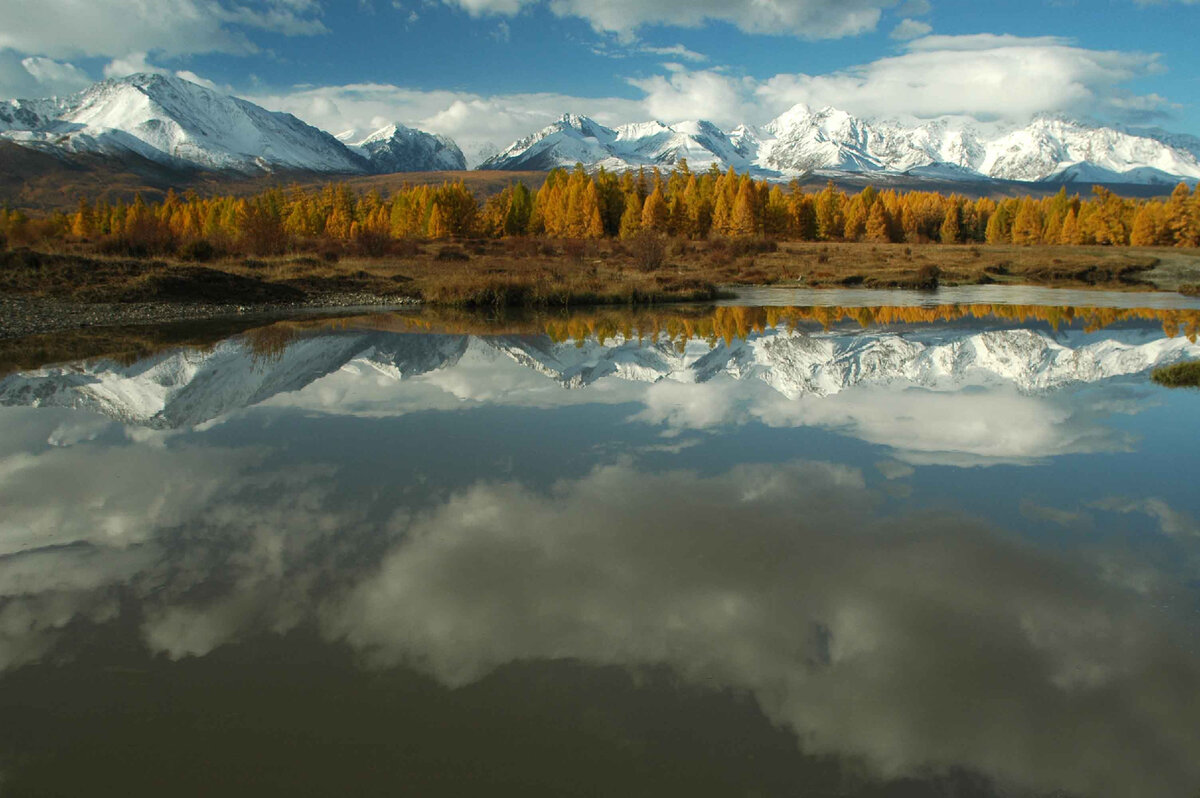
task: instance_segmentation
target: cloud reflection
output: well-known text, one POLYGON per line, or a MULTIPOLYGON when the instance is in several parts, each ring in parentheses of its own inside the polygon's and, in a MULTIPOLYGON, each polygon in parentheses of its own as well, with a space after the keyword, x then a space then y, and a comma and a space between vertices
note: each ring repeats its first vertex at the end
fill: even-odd
POLYGON ((1200 661, 1175 645, 1167 628, 1127 589, 1105 581, 1084 566, 1013 541, 969 519, 940 513, 887 519, 871 511, 876 501, 855 470, 823 463, 793 463, 783 468, 746 466, 706 479, 684 471, 650 474, 622 465, 601 468, 582 480, 561 484, 547 497, 511 484, 479 485, 415 520, 406 537, 371 575, 325 612, 328 631, 369 652, 377 665, 401 661, 422 667, 449 685, 465 685, 510 660, 572 658, 595 664, 668 664, 686 679, 751 691, 771 718, 794 729, 809 751, 862 756, 882 776, 910 775, 928 767, 968 767, 1013 785, 1097 795, 1180 794, 1200 782, 1200 661))

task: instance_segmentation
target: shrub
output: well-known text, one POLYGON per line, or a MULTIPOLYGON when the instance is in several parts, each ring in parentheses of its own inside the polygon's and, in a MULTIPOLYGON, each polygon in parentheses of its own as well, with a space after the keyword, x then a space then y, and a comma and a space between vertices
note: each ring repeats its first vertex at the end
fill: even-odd
POLYGON ((6 251, 8 244, 8 240, 6 235, 2 232, 0 232, 0 251, 6 251))
POLYGON ((391 251, 395 256, 410 258, 416 257, 424 253, 420 245, 416 240, 409 238, 401 238, 393 241, 391 245, 391 251))
POLYGON ((374 258, 382 257, 388 253, 391 242, 390 236, 386 233, 373 230, 362 230, 354 239, 354 247, 357 254, 363 257, 374 258))
POLYGON ((924 290, 932 290, 938 288, 941 271, 936 265, 926 264, 920 267, 917 271, 915 279, 915 287, 924 290))
POLYGON ((651 271, 663 267, 666 257, 666 245, 662 236, 650 231, 641 231, 628 241, 636 265, 644 271, 651 271))
POLYGON ((538 254, 539 246, 538 241, 533 238, 525 236, 505 238, 503 245, 505 250, 515 257, 532 257, 538 254))
POLYGON ((435 256, 435 260, 441 262, 458 262, 470 260, 470 255, 460 247, 456 246, 446 246, 441 248, 435 256))
POLYGON ((206 239, 197 239, 187 243, 179 249, 178 254, 179 258, 185 261, 191 261, 204 263, 210 261, 216 257, 217 253, 216 249, 211 242, 206 239))
POLYGON ((142 258, 150 256, 148 248, 123 236, 106 236, 99 241, 96 248, 97 252, 103 255, 142 258))
POLYGON ((731 243, 731 250, 734 255, 743 255, 764 254, 777 252, 779 248, 778 244, 775 240, 763 238, 753 238, 746 237, 734 239, 731 243))
POLYGON ((1178 292, 1186 296, 1200 296, 1200 284, 1193 283, 1191 284, 1183 284, 1178 287, 1178 292))
POLYGON ((567 239, 563 245, 563 251, 565 256, 575 261, 582 261, 586 253, 587 249, 585 242, 580 239, 567 239))

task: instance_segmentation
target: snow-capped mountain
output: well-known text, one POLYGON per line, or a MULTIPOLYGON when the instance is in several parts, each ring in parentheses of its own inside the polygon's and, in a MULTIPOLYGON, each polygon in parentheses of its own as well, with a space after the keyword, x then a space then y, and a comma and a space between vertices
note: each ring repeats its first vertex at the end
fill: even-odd
POLYGON ((1200 179, 1200 139, 1154 131, 1125 130, 1048 117, 1038 118, 1024 127, 985 132, 963 120, 941 119, 918 125, 863 119, 833 108, 814 110, 799 104, 761 128, 741 124, 727 133, 709 122, 647 123, 608 128, 585 117, 569 115, 533 135, 519 141, 480 166, 485 169, 544 169, 581 163, 590 168, 626 169, 647 166, 671 166, 684 157, 692 167, 703 169, 714 163, 721 168, 751 169, 763 175, 787 178, 816 172, 879 173, 972 180, 989 179, 1016 181, 1163 183, 1200 179))
POLYGON ((98 83, 75 95, 59 99, 26 101, 12 100, 0 105, 0 134, 17 143, 46 149, 118 155, 130 152, 158 162, 211 169, 250 172, 280 168, 305 169, 326 172, 361 172, 367 169, 365 161, 328 134, 306 124, 290 114, 270 112, 254 104, 178 78, 154 74, 139 74, 98 83))
POLYGON ((657 121, 626 125, 613 129, 582 116, 568 114, 548 127, 518 142, 482 163, 479 169, 520 170, 540 170, 583 163, 590 168, 599 167, 621 170, 643 166, 670 166, 685 158, 691 167, 705 168, 714 163, 721 167, 750 168, 753 164, 732 136, 708 121, 685 122, 669 125, 657 121))
POLYGON ((0 101, 0 138, 48 152, 99 154, 118 157, 131 153, 165 165, 253 173, 286 169, 333 173, 355 173, 462 169, 462 154, 452 141, 394 124, 351 146, 287 113, 271 112, 255 104, 176 77, 156 74, 140 74, 100 82, 77 94, 62 98, 0 101))
POLYGON ((400 172, 466 170, 466 159, 456 143, 448 137, 427 133, 395 123, 384 127, 359 140, 355 131, 349 131, 338 136, 349 148, 369 161, 373 172, 382 174, 400 172))
POLYGON ((951 391, 978 385, 1010 385, 1025 393, 1041 393, 1072 385, 1143 373, 1157 366, 1200 355, 1200 346, 1182 337, 1171 339, 1131 330, 1093 334, 1070 332, 1054 335, 1030 329, 850 332, 798 332, 779 327, 726 344, 694 339, 681 349, 667 340, 554 341, 547 337, 513 336, 420 335, 379 332, 329 334, 296 340, 275 358, 258 356, 247 339, 229 339, 208 351, 178 350, 128 365, 102 360, 12 374, 0 381, 0 405, 69 407, 97 411, 126 422, 168 428, 191 426, 264 401, 277 394, 299 390, 338 370, 349 370, 371 378, 404 380, 455 366, 469 353, 512 362, 542 374, 565 389, 583 388, 605 377, 636 382, 704 383, 723 375, 733 379, 760 381, 786 397, 832 396, 856 386, 893 384, 951 391))

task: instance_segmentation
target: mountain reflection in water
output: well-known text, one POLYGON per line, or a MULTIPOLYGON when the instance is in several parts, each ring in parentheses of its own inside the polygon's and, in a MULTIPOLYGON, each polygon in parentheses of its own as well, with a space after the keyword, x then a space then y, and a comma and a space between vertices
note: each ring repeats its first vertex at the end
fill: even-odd
POLYGON ((393 316, 274 324, 201 346, 163 349, 133 363, 103 358, 9 373, 0 387, 0 626, 0 787, 15 795, 76 793, 102 784, 127 794, 327 794, 347 787, 368 794, 616 794, 1185 796, 1200 791, 1200 504, 1194 490, 1200 393, 1161 390, 1145 379, 1150 367, 1200 355, 1182 311, 937 310, 938 318, 905 318, 893 307, 851 312, 721 308, 620 320, 605 313, 528 321, 499 331, 483 320, 393 316))

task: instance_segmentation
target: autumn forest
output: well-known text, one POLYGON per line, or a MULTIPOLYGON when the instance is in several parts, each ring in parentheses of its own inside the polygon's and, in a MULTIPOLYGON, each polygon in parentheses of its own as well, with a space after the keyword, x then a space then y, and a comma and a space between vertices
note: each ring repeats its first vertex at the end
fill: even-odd
POLYGON ((319 189, 271 189, 250 197, 169 193, 160 204, 80 201, 77 211, 34 218, 18 210, 0 210, 0 236, 13 246, 82 241, 114 254, 179 256, 199 260, 226 252, 267 256, 295 251, 335 248, 366 256, 384 256, 401 240, 521 237, 564 239, 634 238, 647 233, 686 239, 763 237, 783 240, 958 244, 1200 246, 1200 192, 1180 183, 1166 200, 1128 200, 1098 185, 1090 197, 1070 196, 1064 190, 1045 198, 972 199, 955 194, 866 189, 852 195, 830 184, 816 193, 715 169, 695 174, 683 162, 668 174, 656 170, 622 173, 555 170, 536 191, 517 181, 492 196, 478 198, 461 182, 403 187, 389 195, 356 192, 346 184, 331 184, 319 189))

